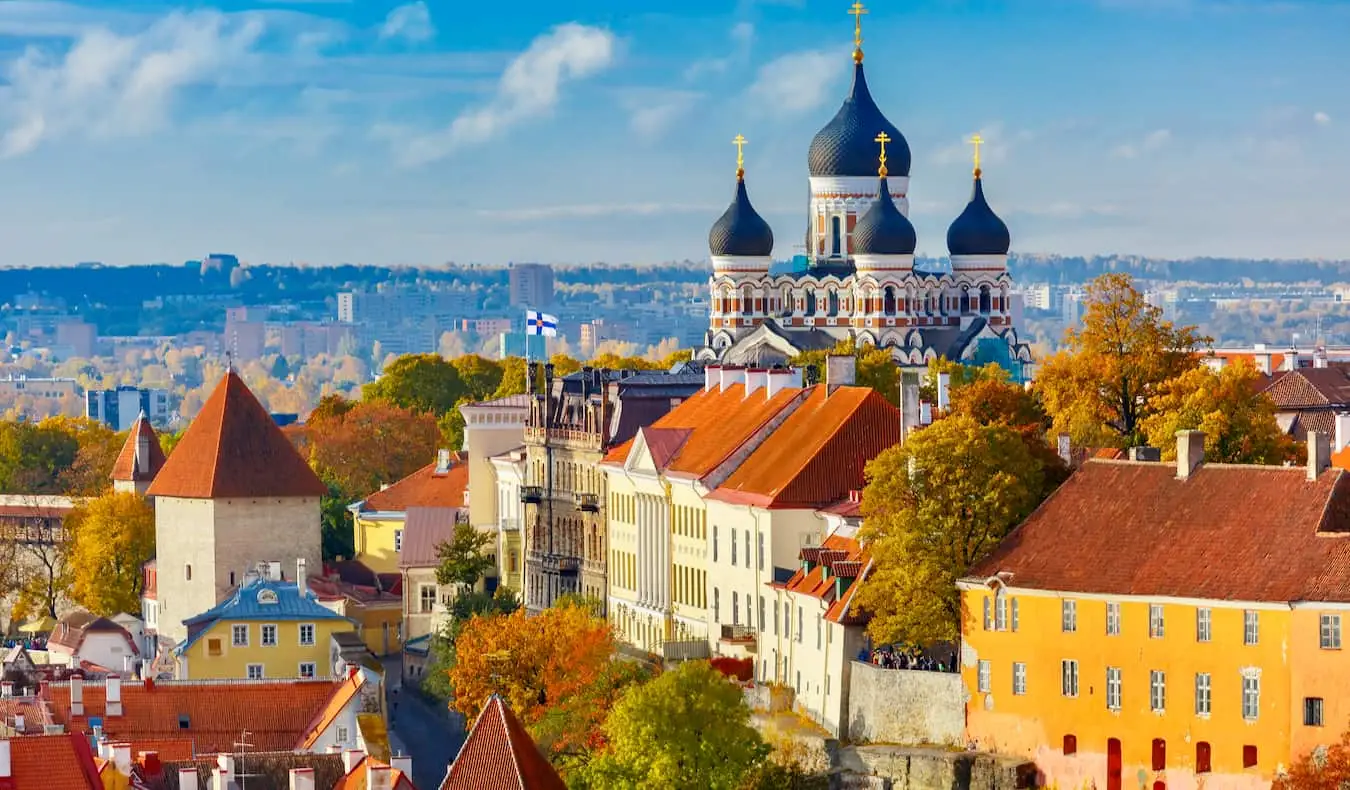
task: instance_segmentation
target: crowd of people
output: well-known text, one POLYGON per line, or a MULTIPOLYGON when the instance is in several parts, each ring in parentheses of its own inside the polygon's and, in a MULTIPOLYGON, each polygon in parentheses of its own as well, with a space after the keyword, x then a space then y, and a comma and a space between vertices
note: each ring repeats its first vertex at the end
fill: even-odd
POLYGON ((945 661, 928 654, 919 648, 891 645, 862 651, 858 659, 886 669, 944 672, 954 672, 958 671, 955 661, 945 661))
POLYGON ((10 638, 4 639, 4 648, 7 650, 18 646, 22 646, 28 650, 35 650, 39 651, 46 650, 47 646, 47 640, 45 636, 34 636, 36 637, 10 638))

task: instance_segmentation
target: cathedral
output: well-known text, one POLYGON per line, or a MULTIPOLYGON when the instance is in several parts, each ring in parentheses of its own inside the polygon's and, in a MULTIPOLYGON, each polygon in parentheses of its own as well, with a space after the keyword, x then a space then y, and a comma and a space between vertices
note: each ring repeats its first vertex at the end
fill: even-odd
POLYGON ((805 242, 805 264, 785 273, 770 272, 775 234, 750 203, 745 177, 742 136, 736 138, 739 159, 733 202, 711 228, 710 326, 696 360, 753 365, 777 364, 805 351, 828 349, 845 340, 887 348, 901 367, 916 367, 941 357, 973 364, 1000 363, 1018 379, 1030 358, 1029 347, 1019 339, 1010 299, 1011 280, 1006 267, 1010 232, 986 201, 979 162, 979 136, 974 137, 975 165, 970 202, 950 226, 946 237, 951 267, 930 271, 915 267, 916 231, 907 217, 911 152, 903 135, 880 111, 869 92, 864 72, 861 30, 862 4, 854 3, 855 39, 852 88, 834 118, 815 135, 808 152, 810 195, 805 242))

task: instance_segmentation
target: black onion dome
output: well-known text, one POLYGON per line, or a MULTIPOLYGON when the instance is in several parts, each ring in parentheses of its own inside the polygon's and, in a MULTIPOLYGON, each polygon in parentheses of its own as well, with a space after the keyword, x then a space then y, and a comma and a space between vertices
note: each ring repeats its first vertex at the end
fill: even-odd
POLYGON ((895 206, 888 189, 886 179, 881 177, 878 197, 857 222, 851 236, 854 255, 912 255, 917 247, 916 231, 913 225, 895 206))
POLYGON ((977 175, 974 180, 973 193, 970 201, 958 218, 950 226, 946 237, 950 255, 1006 255, 1010 247, 1010 233, 1005 223, 995 214, 986 201, 983 191, 981 178, 977 175))
POLYGON ((908 177, 910 172, 911 152, 901 132, 885 118, 870 95, 861 63, 856 63, 851 92, 833 119, 816 134, 810 146, 808 158, 810 176, 838 176, 859 177, 875 175, 877 168, 877 136, 884 131, 890 138, 887 145, 888 163, 893 174, 908 177))
POLYGON ((773 234, 769 225, 755 210, 749 200, 743 178, 738 178, 736 193, 731 205, 713 225, 709 234, 709 247, 712 256, 764 257, 771 255, 773 247, 773 234))

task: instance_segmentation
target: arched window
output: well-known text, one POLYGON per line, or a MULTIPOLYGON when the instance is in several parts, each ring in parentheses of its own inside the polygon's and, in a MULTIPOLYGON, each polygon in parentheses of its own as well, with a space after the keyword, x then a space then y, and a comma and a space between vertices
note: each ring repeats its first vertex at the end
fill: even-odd
POLYGON ((963 288, 960 295, 959 304, 959 310, 961 315, 967 315, 970 311, 970 299, 968 290, 963 288))
POLYGON ((795 306, 792 291, 790 288, 783 288, 782 305, 782 309, 784 313, 789 315, 794 312, 795 306))
POLYGON ((806 303, 805 312, 807 316, 814 316, 816 311, 816 296, 815 291, 810 289, 806 291, 805 298, 806 303))
POLYGON ((884 290, 883 303, 883 311, 886 316, 895 315, 896 311, 896 297, 894 288, 891 286, 887 286, 884 290))
POLYGON ((838 293, 833 289, 827 290, 827 315, 832 316, 838 315, 839 309, 839 298, 838 293))
POLYGON ((979 298, 979 312, 983 315, 987 315, 992 311, 990 288, 986 285, 980 287, 979 298))
POLYGON ((753 300, 751 288, 748 286, 744 286, 741 295, 741 313, 748 316, 752 310, 753 300))
POLYGON ((842 253, 842 218, 836 215, 831 220, 831 248, 833 257, 839 257, 842 253))

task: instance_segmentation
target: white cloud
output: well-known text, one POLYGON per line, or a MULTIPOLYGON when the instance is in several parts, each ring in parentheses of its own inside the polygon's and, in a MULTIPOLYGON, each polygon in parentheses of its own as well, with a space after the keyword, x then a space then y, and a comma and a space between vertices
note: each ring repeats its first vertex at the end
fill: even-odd
POLYGON ((435 36, 436 30, 432 21, 430 11, 424 0, 417 0, 395 8, 388 13, 379 33, 380 39, 401 39, 413 43, 426 42, 435 36))
POLYGON ((1170 129, 1158 129, 1147 134, 1139 141, 1120 144, 1111 150, 1111 157, 1121 159, 1137 159, 1141 154, 1154 152, 1161 149, 1170 142, 1172 135, 1170 129))
POLYGON ((443 158, 462 147, 486 142, 521 122, 550 114, 559 102, 564 83, 589 77, 609 67, 615 60, 616 40, 609 30, 568 22, 535 39, 528 49, 510 63, 501 77, 494 97, 485 105, 463 112, 447 128, 428 134, 409 133, 403 129, 387 126, 376 126, 375 136, 386 138, 395 146, 398 161, 405 166, 423 164, 443 158))
POLYGON ((747 91, 751 98, 769 112, 786 115, 803 113, 816 109, 828 99, 833 82, 842 73, 837 67, 837 58, 826 51, 807 51, 784 55, 759 68, 754 82, 747 91))
POLYGON ((698 59, 686 68, 683 75, 686 81, 695 81, 705 76, 724 73, 734 64, 744 61, 749 56, 755 37, 755 28, 750 22, 739 22, 730 29, 729 36, 731 43, 731 51, 724 57, 698 59))
POLYGON ((701 94, 692 91, 672 90, 644 90, 635 92, 624 98, 622 103, 629 113, 631 129, 643 138, 653 139, 658 138, 666 132, 672 124, 688 113, 701 98, 701 94))
POLYGON ((32 45, 7 68, 8 88, 0 105, 9 110, 0 139, 0 156, 14 156, 31 151, 46 140, 77 133, 99 136, 118 136, 144 133, 162 126, 177 93, 191 86, 220 84, 227 71, 248 61, 265 29, 262 16, 228 16, 213 10, 188 13, 173 12, 139 33, 122 35, 100 27, 81 34, 62 56, 32 45))
POLYGON ((1313 119, 1316 124, 1325 126, 1331 124, 1332 120, 1328 113, 1322 111, 1318 111, 1313 114, 1313 119))

